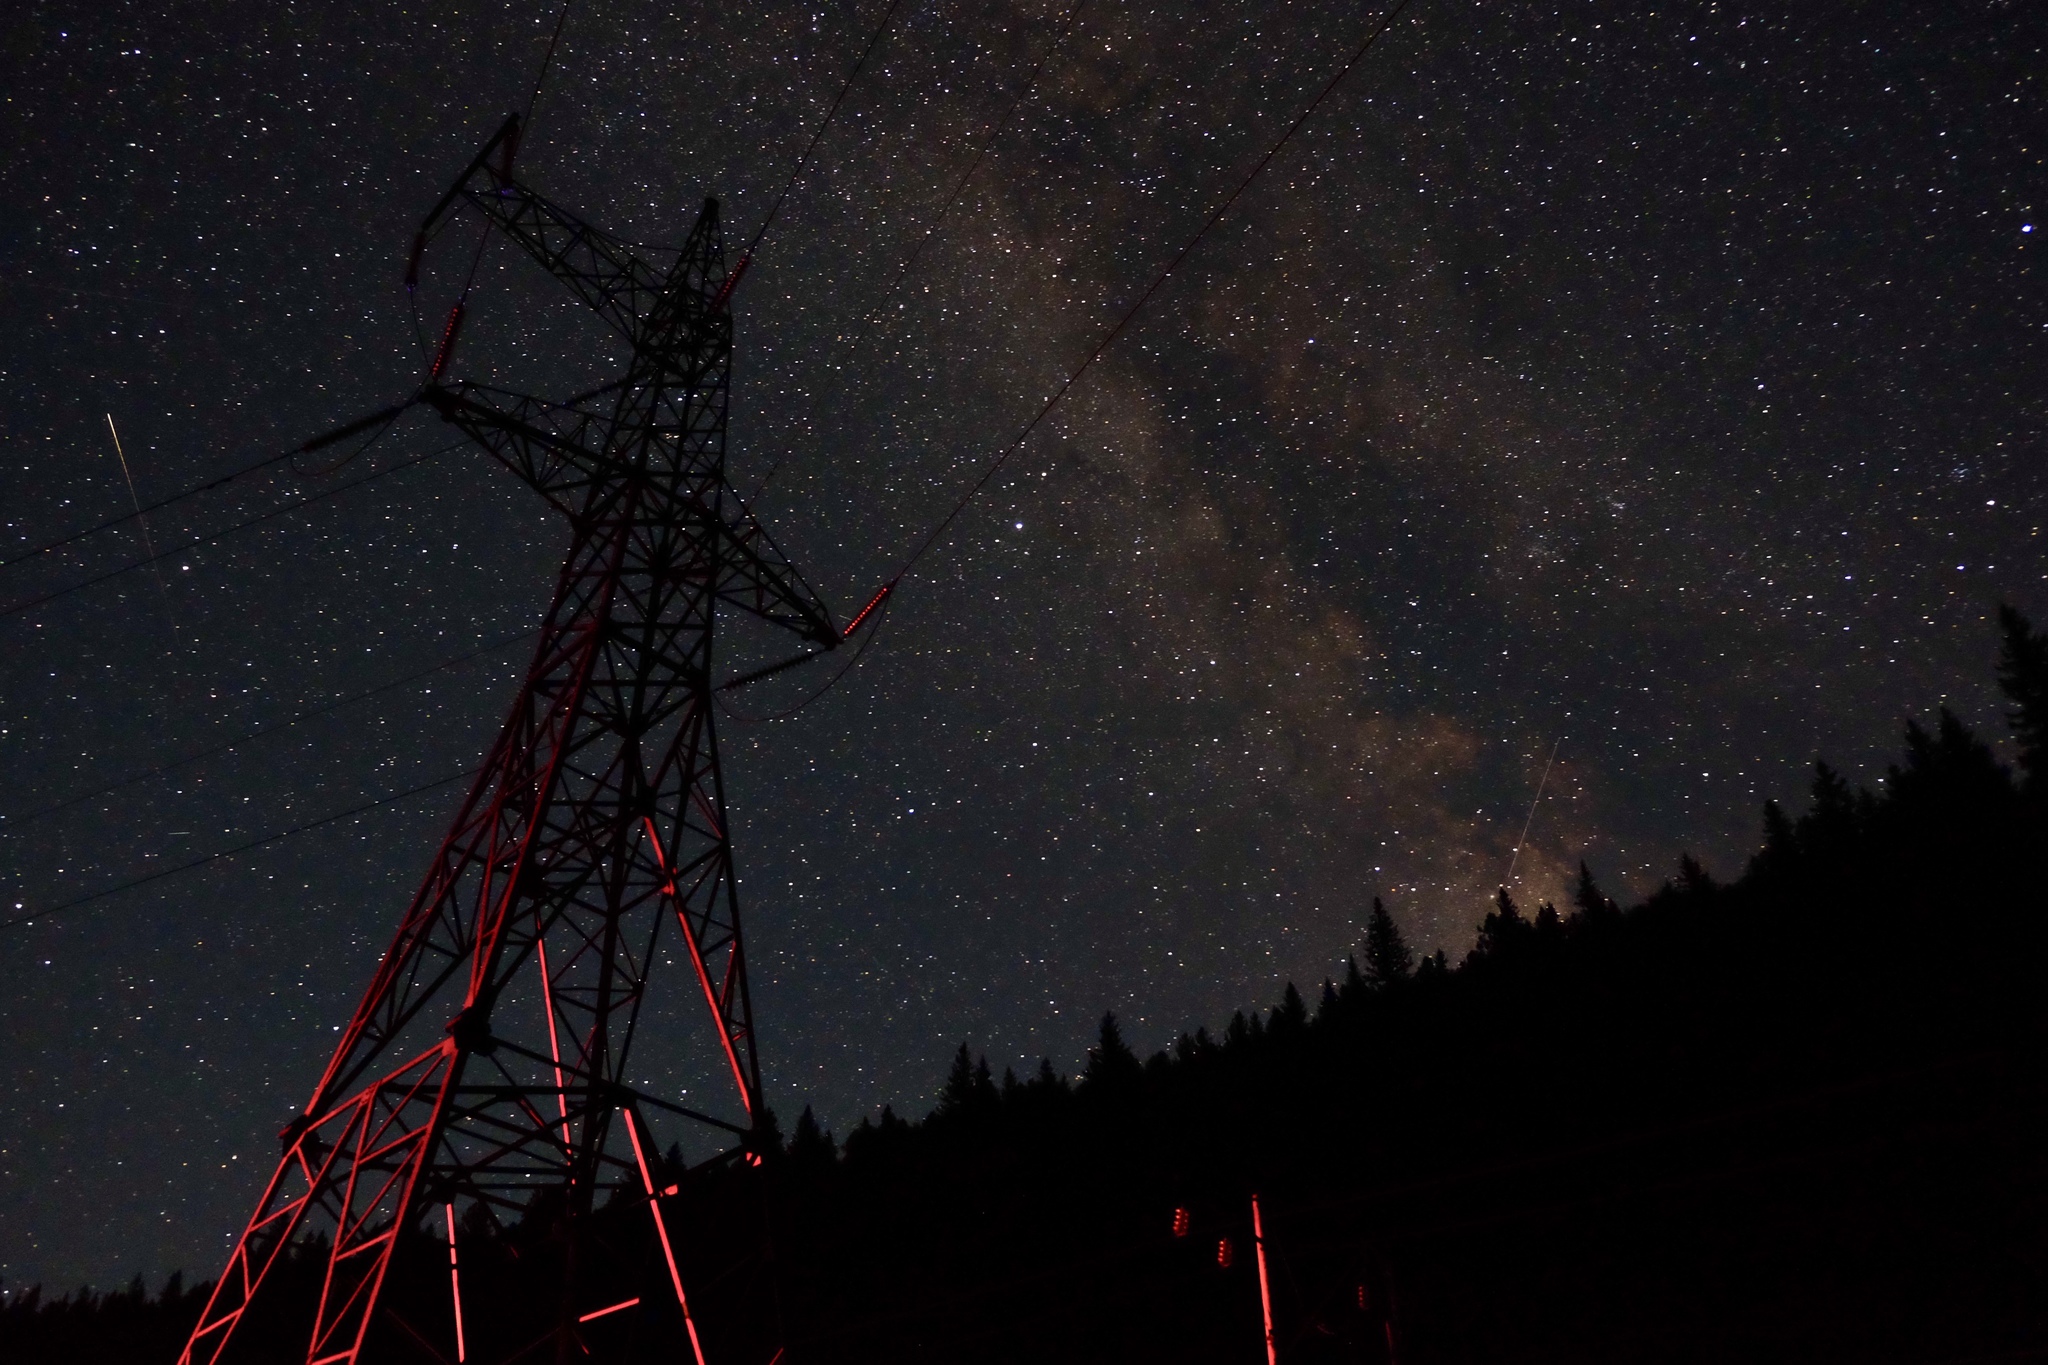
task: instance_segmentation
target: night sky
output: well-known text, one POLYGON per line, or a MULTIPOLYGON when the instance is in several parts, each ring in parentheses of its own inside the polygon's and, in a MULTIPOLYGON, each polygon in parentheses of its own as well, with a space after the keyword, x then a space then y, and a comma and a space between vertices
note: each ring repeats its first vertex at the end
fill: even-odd
MULTIPOLYGON (((1418 0, 910 580, 860 667, 790 721, 721 720, 767 1088, 786 1126, 808 1101, 839 1130, 884 1103, 922 1114, 961 1039, 1002 1065, 1076 1068, 1105 1008, 1144 1049, 1340 971, 1377 893, 1421 947, 1463 954, 1557 753, 1513 880, 1524 903, 1563 895, 1582 855, 1615 895, 1649 891, 1690 851, 1723 877, 1740 872, 1768 797, 1800 802, 1816 754, 1874 783, 1907 715, 1943 704, 1996 733, 1994 602, 2048 621, 2044 544, 2048 13, 2022 2, 1543 7, 1418 0)), ((529 85, 555 14, 541 5, 95 4, 18 6, 0 34, 0 536, 9 555, 129 509, 109 412, 145 502, 192 486, 406 394, 422 363, 400 276, 414 224, 529 85)), ((900 290, 885 291, 1068 6, 907 0, 738 292, 731 472, 768 524, 843 620, 866 599, 1363 37, 1370 14, 1320 0, 1160 9, 1092 0, 900 290)), ((47 604, 0 618, 0 909, 22 914, 465 770, 509 704, 523 641, 164 775, 23 823, 41 808, 533 628, 567 533, 510 473, 460 448, 47 604)), ((0 1276, 12 1287, 216 1272, 461 793, 455 784, 0 935, 0 1276)), ((572 11, 521 162, 535 186, 637 242, 678 243, 705 194, 724 201, 731 249, 758 224, 884 7, 586 2, 572 11)), ((485 258, 458 374, 560 396, 610 377, 617 349, 507 249, 485 258)), ((419 413, 343 472, 249 478, 150 518, 158 550, 446 446, 453 434, 419 413)), ((79 582, 145 553, 134 525, 0 571, 0 607, 79 582)), ((822 678, 803 675, 740 697, 742 712, 790 706, 822 678)), ((431 261, 422 317, 436 331, 461 262, 431 261)))

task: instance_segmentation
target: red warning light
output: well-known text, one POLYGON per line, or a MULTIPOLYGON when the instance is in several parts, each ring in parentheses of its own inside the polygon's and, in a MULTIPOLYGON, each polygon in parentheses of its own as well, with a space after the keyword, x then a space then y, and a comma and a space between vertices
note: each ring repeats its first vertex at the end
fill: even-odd
POLYGON ((1173 1212, 1172 1227, 1173 1236, 1180 1238, 1186 1237, 1190 1231, 1191 1218, 1190 1211, 1184 1207, 1176 1207, 1173 1212))
POLYGON ((1220 1268, 1228 1269, 1232 1266, 1234 1259, 1234 1247, 1231 1239, 1226 1237, 1219 1240, 1216 1255, 1217 1263, 1220 1268))
POLYGON ((1371 1306, 1370 1297, 1366 1286, 1362 1284, 1357 1286, 1356 1295, 1357 1308, 1361 1311, 1369 1311, 1371 1306))

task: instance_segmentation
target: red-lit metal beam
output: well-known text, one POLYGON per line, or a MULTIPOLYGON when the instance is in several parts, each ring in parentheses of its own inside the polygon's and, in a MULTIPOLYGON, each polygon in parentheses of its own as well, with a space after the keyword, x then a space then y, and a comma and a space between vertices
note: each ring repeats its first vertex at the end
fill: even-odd
POLYGON ((691 1313, 660 1206, 660 1202, 644 1152, 637 1124, 632 1109, 620 1111, 625 1122, 636 1162, 668 1268, 674 1293, 686 1327, 697 1365, 705 1365, 705 1358, 695 1321, 691 1313))
POLYGON ((638 1305, 641 1301, 640 1296, 635 1297, 580 1315, 578 1319, 578 1323, 586 1323, 638 1305))
POLYGON ((1277 1349, 1271 1299, 1266 1245, 1258 1196, 1254 1193, 1251 1198, 1251 1207, 1254 1239, 1262 1312, 1267 1365, 1277 1365, 1277 1349))
POLYGON ((453 1203, 444 1204, 447 1232, 453 1313, 456 1342, 456 1360, 459 1365, 466 1359, 466 1344, 465 1340, 457 1245, 457 1229, 453 1203))
MULTIPOLYGON (((716 1143, 745 1146, 762 1109, 736 887, 713 717, 714 623, 741 612, 814 646, 837 646, 835 620, 725 481, 732 328, 718 208, 709 201, 674 261, 650 266, 634 249, 510 178, 510 121, 437 205, 406 264, 415 285, 439 218, 452 211, 474 212, 600 315, 631 347, 622 377, 562 403, 450 379, 464 305, 452 307, 423 401, 568 516, 569 545, 533 658, 495 741, 302 1112, 283 1131, 284 1152, 187 1342, 184 1365, 215 1365, 260 1298, 313 1365, 357 1365, 388 1275, 419 1272, 393 1248, 472 1206, 516 1216, 538 1168, 560 1172, 561 1227, 579 1275, 642 1274, 596 1233, 599 1201, 622 1193, 649 1197, 680 1303, 682 1284, 643 1154, 619 1151, 608 1117, 651 1087, 626 1064, 652 974, 666 969, 657 938, 676 913, 714 1027, 685 1015, 690 1064, 709 1074, 722 1056, 741 1096, 721 1114, 660 1104, 716 1143), (299 1307, 269 1273, 288 1248, 325 1245, 318 1302, 299 1307)), ((732 1228, 706 1228, 702 1254, 723 1269, 749 1254, 732 1228)), ((496 1320, 461 1322, 458 1353, 497 1357, 496 1320)), ((552 1332, 572 1341, 582 1303, 563 1292, 552 1332)), ((460 1295, 460 1270, 470 1251, 451 1253, 449 1292, 460 1295)), ((397 415, 390 410, 343 432, 366 433, 397 415)))
POLYGON ((651 818, 644 819, 647 837, 665 881, 662 889, 674 905, 674 912, 725 1053, 743 1104, 751 1115, 753 1107, 751 1091, 728 1024, 726 1002, 711 981, 695 931, 689 922, 684 903, 677 890, 661 840, 651 818))

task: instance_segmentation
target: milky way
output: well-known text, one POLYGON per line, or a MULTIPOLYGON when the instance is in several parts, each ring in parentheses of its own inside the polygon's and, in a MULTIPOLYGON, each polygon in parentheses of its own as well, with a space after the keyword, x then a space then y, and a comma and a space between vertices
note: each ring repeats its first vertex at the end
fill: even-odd
MULTIPOLYGON (((1689 850, 1721 876, 1740 872, 1765 798, 1799 801, 1815 755, 1874 783, 1905 715, 1945 703, 1988 734, 1998 730, 1990 609, 2002 597, 2048 620, 2040 534, 2048 305, 2037 270, 2045 19, 2028 5, 1573 8, 1418 0, 918 570, 857 670, 792 720, 755 724, 823 679, 766 683, 722 722, 770 1103, 842 1126, 884 1103, 921 1113, 959 1040, 1004 1065, 1073 1068, 1105 1008, 1145 1047, 1339 971, 1376 893, 1421 946, 1461 954, 1528 821, 1516 895, 1559 898, 1584 857, 1614 894, 1651 890, 1689 850)), ((418 378, 421 340, 399 279, 414 224, 529 84, 554 15, 538 6, 189 5, 34 5, 8 28, 0 157, 13 206, 0 239, 0 531, 10 555, 129 509, 107 413, 149 502, 400 397, 418 378)), ((905 3, 738 292, 732 470, 805 574, 849 616, 1099 338, 1362 37, 1371 16, 1338 5, 1249 3, 1167 11, 1092 0, 898 289, 888 288, 1068 7, 905 3)), ((9 906, 45 907, 471 766, 510 700, 518 643, 149 781, 23 824, 39 808, 531 628, 566 534, 507 472, 453 449, 163 563, 0 619, 0 862, 9 906)), ((0 936, 0 1274, 10 1286, 216 1269, 458 796, 450 786, 0 936)), ((738 233, 757 225, 884 8, 591 4, 573 10, 522 160, 532 182, 637 242, 675 243, 707 194, 738 233)), ((616 364, 605 338, 507 252, 485 257, 462 354, 464 376, 564 395, 616 364)), ((161 548, 442 448, 449 435, 415 416, 340 473, 251 478, 156 514, 161 548)), ((135 526, 0 571, 0 606, 82 581, 143 553, 135 526)), ((421 289, 429 337, 467 262, 437 246, 421 289)))

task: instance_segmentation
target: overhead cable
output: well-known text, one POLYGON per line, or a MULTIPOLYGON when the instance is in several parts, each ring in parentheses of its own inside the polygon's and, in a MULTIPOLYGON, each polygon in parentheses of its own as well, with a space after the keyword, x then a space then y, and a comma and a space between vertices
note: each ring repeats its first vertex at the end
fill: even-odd
POLYGON ((274 509, 217 531, 106 571, 92 577, 0 609, 0 619, 17 615, 156 562, 223 539, 230 535, 262 524, 311 504, 329 499, 373 481, 425 462, 456 448, 464 442, 456 442, 396 463, 358 478, 294 500, 274 509))
POLYGON ((901 4, 901 0, 892 0, 888 7, 810 138, 779 194, 738 260, 721 291, 722 295, 729 295, 779 215, 784 205, 810 163, 811 159, 850 90, 889 28, 901 4))
POLYGON ((0 835, 9 834, 34 821, 192 765, 294 727, 303 722, 329 714, 411 684, 445 670, 499 651, 508 645, 538 635, 538 629, 528 629, 500 636, 473 649, 407 674, 300 711, 275 724, 260 726, 238 737, 127 775, 113 782, 15 816, 0 815, 0 835))
POLYGON ((1333 75, 1281 133, 1229 194, 1224 197, 1125 313, 1102 336, 1092 351, 1060 384, 1012 440, 995 457, 951 509, 918 544, 890 583, 899 583, 943 536, 1071 389, 1122 334, 1192 252, 1408 6, 1411 0, 1398 0, 1333 75))
POLYGON ((121 526, 140 517, 286 462, 301 452, 296 448, 271 455, 219 477, 118 516, 0 560, 0 568, 8 567, 69 546, 92 536, 121 526))
POLYGON ((146 874, 55 905, 0 921, 0 931, 10 930, 48 919, 132 889, 201 868, 283 840, 435 790, 474 775, 482 769, 478 766, 398 792, 374 799, 356 806, 170 867, 146 874))
MULTIPOLYGON (((1088 0, 1073 0, 1023 82, 1000 117, 993 122, 967 165, 935 211, 929 215, 914 244, 881 292, 881 303, 856 323, 857 335, 874 326, 879 319, 888 317, 886 306, 922 256, 925 249, 983 163, 989 151, 1034 89, 1051 56, 1060 48, 1071 31, 1088 0)), ((780 456, 762 477, 748 501, 760 498, 786 462, 780 456)), ((857 392, 865 388, 872 361, 852 388, 857 392)), ((819 398, 813 406, 823 411, 831 406, 827 398, 819 398)))

